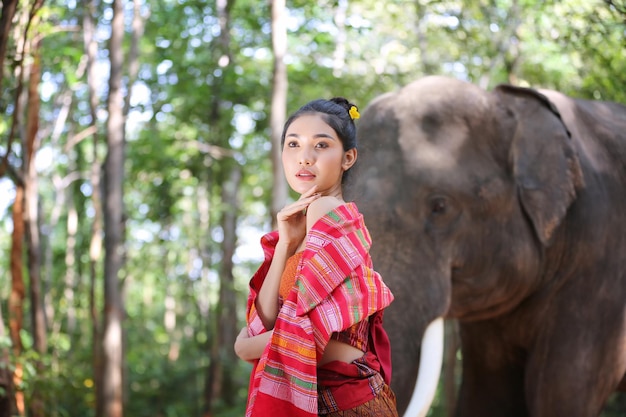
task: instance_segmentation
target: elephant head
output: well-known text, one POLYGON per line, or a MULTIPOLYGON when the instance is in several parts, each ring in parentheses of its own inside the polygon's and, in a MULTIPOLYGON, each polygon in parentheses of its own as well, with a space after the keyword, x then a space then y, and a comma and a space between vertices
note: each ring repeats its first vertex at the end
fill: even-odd
MULTIPOLYGON (((514 321, 522 327, 525 319, 532 321, 545 310, 540 297, 552 299, 555 290, 546 288, 558 282, 558 268, 571 253, 566 246, 567 239, 586 231, 573 232, 563 226, 569 213, 581 211, 575 206, 585 185, 577 149, 558 110, 545 95, 530 89, 500 86, 490 93, 468 83, 444 77, 422 78, 395 92, 379 96, 364 109, 358 125, 359 157, 347 189, 347 197, 356 201, 364 216, 373 239, 372 253, 375 267, 389 285, 396 298, 385 314, 385 325, 391 338, 393 367, 392 385, 398 397, 398 409, 404 412, 409 402, 417 373, 422 335, 428 324, 441 317, 457 319, 469 326, 461 329, 464 358, 474 351, 488 348, 471 336, 472 323, 489 323, 489 335, 509 327, 502 320, 514 321)), ((529 322, 529 335, 521 336, 524 330, 502 336, 516 349, 497 353, 495 361, 510 364, 514 355, 531 357, 532 344, 539 345, 540 334, 529 322)), ((506 415, 524 415, 531 406, 524 397, 523 382, 515 381, 521 398, 508 397, 511 406, 521 411, 506 415)), ((468 358, 465 379, 477 376, 468 358)), ((521 364, 513 373, 524 374, 521 364)), ((470 394, 461 391, 461 400, 470 394)))

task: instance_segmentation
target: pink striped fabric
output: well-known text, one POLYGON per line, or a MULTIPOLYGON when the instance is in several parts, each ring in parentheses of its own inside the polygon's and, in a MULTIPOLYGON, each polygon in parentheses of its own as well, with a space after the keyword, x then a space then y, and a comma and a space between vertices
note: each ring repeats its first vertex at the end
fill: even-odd
MULTIPOLYGON (((309 232, 305 249, 299 265, 295 285, 280 310, 271 340, 260 359, 256 362, 251 377, 246 417, 278 416, 305 417, 317 416, 317 365, 333 332, 341 331, 388 306, 393 301, 393 296, 379 274, 373 270, 369 250, 372 240, 355 203, 348 203, 336 208, 317 221, 309 232)), ((257 293, 268 271, 279 235, 274 231, 261 239, 265 260, 251 280, 247 314, 249 335, 256 335, 265 331, 254 306, 257 293)))

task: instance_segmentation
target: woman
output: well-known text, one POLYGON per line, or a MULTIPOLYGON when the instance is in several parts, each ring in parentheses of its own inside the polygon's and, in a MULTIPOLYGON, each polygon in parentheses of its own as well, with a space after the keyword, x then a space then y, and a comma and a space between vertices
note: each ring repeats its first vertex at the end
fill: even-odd
POLYGON ((373 270, 369 250, 371 239, 356 205, 343 201, 342 186, 346 174, 357 160, 355 119, 359 117, 358 108, 342 97, 329 100, 315 100, 303 106, 286 121, 282 136, 282 164, 288 183, 301 198, 282 209, 277 216, 278 229, 260 239, 266 259, 250 281, 246 328, 242 329, 235 343, 235 350, 240 358, 253 362, 255 366, 251 376, 246 416, 397 416, 395 396, 389 387, 391 374, 389 341, 382 325, 382 312, 394 298, 377 272, 373 270))

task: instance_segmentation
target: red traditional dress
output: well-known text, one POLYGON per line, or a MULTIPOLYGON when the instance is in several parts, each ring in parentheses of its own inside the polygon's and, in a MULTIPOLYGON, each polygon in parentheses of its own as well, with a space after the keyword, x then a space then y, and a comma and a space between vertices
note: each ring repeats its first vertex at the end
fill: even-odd
MULTIPOLYGON (((295 283, 279 311, 271 340, 260 358, 256 363, 251 376, 246 417, 274 417, 278 416, 311 417, 318 415, 318 363, 332 334, 344 331, 370 317, 370 350, 363 358, 364 363, 378 367, 387 385, 391 376, 389 343, 382 327, 382 310, 392 302, 393 296, 378 273, 373 270, 369 251, 371 239, 360 213, 353 202, 338 207, 318 220, 308 233, 304 251, 298 265, 295 283)), ((261 239, 265 260, 251 279, 247 311, 248 333, 253 336, 266 331, 254 307, 257 294, 269 269, 278 237, 276 230, 261 239)), ((347 376, 339 374, 338 381, 347 376)), ((333 380, 324 375, 326 382, 333 380)))

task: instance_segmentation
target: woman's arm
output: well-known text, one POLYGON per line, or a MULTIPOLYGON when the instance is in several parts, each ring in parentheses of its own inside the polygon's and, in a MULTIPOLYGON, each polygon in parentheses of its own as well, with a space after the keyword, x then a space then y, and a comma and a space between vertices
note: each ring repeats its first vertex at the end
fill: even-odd
POLYGON ((268 330, 273 329, 279 310, 279 300, 278 295, 281 277, 288 257, 295 253, 295 248, 279 240, 275 248, 274 254, 268 271, 255 301, 255 306, 259 317, 264 326, 268 330))
POLYGON ((248 336, 247 328, 245 326, 240 332, 236 339, 234 346, 235 352, 240 359, 247 361, 251 361, 260 358, 274 331, 265 332, 256 336, 248 336))
POLYGON ((294 254, 298 247, 304 240, 306 233, 306 210, 312 202, 319 198, 319 194, 313 194, 317 186, 313 186, 296 201, 283 208, 277 215, 277 219, 279 238, 269 269, 255 301, 255 306, 260 319, 267 330, 273 329, 279 310, 279 303, 278 296, 281 278, 287 259, 294 254))

